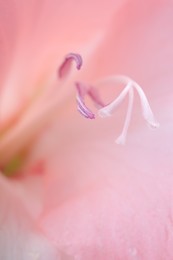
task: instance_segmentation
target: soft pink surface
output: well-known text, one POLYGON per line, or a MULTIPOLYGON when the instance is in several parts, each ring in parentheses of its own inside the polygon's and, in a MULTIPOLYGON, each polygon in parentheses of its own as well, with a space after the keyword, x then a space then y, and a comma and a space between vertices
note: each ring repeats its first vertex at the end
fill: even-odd
POLYGON ((2 68, 1 71, 2 75, 1 78, 3 85, 1 84, 2 91, 1 108, 1 124, 8 120, 26 104, 28 97, 32 97, 39 87, 46 85, 48 78, 52 72, 57 66, 65 54, 71 51, 81 51, 89 42, 93 43, 96 39, 102 35, 117 7, 121 5, 121 1, 116 1, 112 0, 106 1, 78 1, 79 0, 71 1, 49 0, 37 1, 8 0, 0 2, 1 12, 1 16, 0 20, 1 24, 1 51, 0 49, 1 59, 0 64, 2 68), (34 87, 37 83, 37 89, 34 87))
MULTIPOLYGON (((140 2, 136 0, 130 0, 118 8, 111 6, 117 2, 112 0, 112 5, 104 2, 102 7, 95 0, 94 5, 76 1, 72 8, 78 13, 76 21, 75 12, 71 12, 65 19, 60 9, 58 20, 54 12, 50 17, 49 8, 53 2, 47 2, 46 13, 56 24, 61 36, 56 42, 59 55, 66 51, 66 47, 59 48, 64 41, 70 49, 74 46, 86 46, 83 41, 93 37, 101 28, 106 36, 97 42, 98 46, 91 48, 91 53, 86 51, 88 59, 84 68, 84 74, 80 77, 84 80, 91 82, 108 74, 126 74, 134 79, 141 85, 148 96, 161 126, 157 131, 150 131, 142 121, 138 101, 134 109, 132 124, 129 132, 126 146, 117 146, 113 141, 121 130, 124 117, 124 106, 112 118, 87 121, 78 114, 75 107, 75 100, 69 98, 59 106, 55 120, 42 134, 34 146, 26 167, 27 176, 8 184, 17 196, 16 198, 11 197, 8 192, 7 185, 2 182, 2 198, 4 197, 3 192, 9 196, 8 200, 14 201, 15 206, 13 211, 8 213, 13 221, 13 227, 17 226, 18 213, 21 217, 21 223, 29 218, 24 226, 24 240, 17 242, 23 246, 29 233, 39 237, 38 229, 45 235, 45 242, 40 236, 40 246, 33 242, 35 252, 42 254, 42 246, 49 255, 48 259, 56 259, 56 250, 61 250, 73 259, 90 260, 104 260, 145 259, 150 260, 173 259, 173 223, 173 194, 172 190, 173 178, 172 146, 173 116, 172 110, 173 58, 172 14, 173 2, 166 0, 140 2), (44 161, 40 176, 35 176, 32 163, 44 161), (80 30, 78 20, 83 21, 82 33, 77 37, 76 32, 80 30), (24 213, 18 212, 18 196, 20 208, 24 208, 24 213), (28 231, 29 223, 33 223, 35 228, 28 231), (64 35, 62 31, 62 26, 59 21, 63 21, 64 35), (70 17, 70 32, 67 17, 70 17)), ((12 229, 7 223, 6 234, 0 235, 0 239, 4 239, 6 248, 16 245, 16 241, 8 240, 12 229)), ((47 28, 43 24, 42 38, 45 44, 47 28)), ((108 86, 107 92, 112 96, 117 92, 108 86)), ((3 211, 10 210, 6 205, 1 203, 3 211)), ((59 1, 57 5, 67 10, 66 4, 61 5, 59 1)), ((50 49, 54 50, 52 45, 50 40, 50 49)), ((38 169, 39 162, 35 169, 40 173, 38 169)), ((41 254, 40 259, 46 259, 41 254)), ((93 39, 93 45, 97 43, 93 39)), ((40 49, 40 55, 44 56, 40 49)))
MULTIPOLYGON (((49 259, 56 260, 60 257, 60 252, 49 241, 42 233, 38 227, 34 224, 34 218, 29 215, 20 193, 21 189, 18 185, 17 189, 13 183, 9 183, 1 177, 0 180, 1 191, 0 192, 0 202, 1 206, 0 219, 0 250, 0 259, 8 260, 13 259, 17 259, 21 260, 26 259, 26 260, 37 259, 41 259, 45 260, 49 259)), ((63 256, 63 251, 61 253, 63 256)))

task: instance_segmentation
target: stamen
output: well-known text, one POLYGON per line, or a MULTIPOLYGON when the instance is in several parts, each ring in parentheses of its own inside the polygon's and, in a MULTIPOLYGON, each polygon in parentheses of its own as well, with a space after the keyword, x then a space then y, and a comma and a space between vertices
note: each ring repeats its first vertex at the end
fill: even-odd
POLYGON ((126 116, 124 125, 121 135, 116 139, 116 143, 119 144, 120 144, 124 145, 126 141, 126 138, 128 130, 130 123, 132 112, 133 106, 134 96, 134 92, 132 88, 129 91, 129 99, 128 108, 126 116))
POLYGON ((131 87, 131 83, 129 82, 125 88, 115 100, 109 104, 99 110, 98 113, 100 117, 107 117, 112 115, 112 113, 118 106, 123 100, 129 91, 131 87))
POLYGON ((124 99, 126 96, 128 92, 129 94, 129 103, 125 121, 122 133, 121 134, 116 141, 119 144, 124 144, 126 139, 127 132, 129 125, 131 117, 134 98, 134 94, 133 91, 135 88, 140 98, 143 115, 144 119, 146 120, 149 125, 155 128, 159 127, 159 123, 155 120, 153 113, 151 109, 148 101, 144 92, 140 86, 134 81, 127 77, 123 76, 114 76, 108 78, 101 82, 103 85, 103 81, 104 83, 113 82, 119 82, 127 84, 123 91, 120 94, 115 100, 108 105, 102 108, 98 111, 99 116, 104 117, 111 116, 112 113, 124 99))
POLYGON ((80 83, 76 83, 77 95, 76 97, 78 106, 78 111, 85 117, 90 119, 94 119, 95 117, 94 113, 86 106, 84 101, 85 95, 89 96, 99 110, 98 111, 98 115, 101 117, 106 117, 111 116, 113 112, 122 102, 128 94, 129 100, 128 107, 124 124, 123 129, 119 137, 116 139, 116 143, 121 144, 125 144, 127 134, 131 119, 134 99, 134 89, 136 90, 139 96, 141 104, 142 109, 142 113, 144 118, 150 126, 155 128, 159 127, 159 123, 155 119, 147 98, 144 92, 140 86, 134 81, 128 77, 119 75, 120 76, 111 76, 102 80, 95 85, 99 85, 108 84, 109 82, 126 84, 125 88, 122 91, 116 99, 108 105, 104 105, 104 104, 100 97, 95 88, 91 87, 87 87, 80 83))
POLYGON ((94 113, 92 113, 92 111, 88 109, 86 105, 85 106, 84 97, 87 93, 87 90, 85 86, 82 84, 78 82, 76 84, 77 93, 76 98, 78 106, 77 107, 79 112, 85 117, 90 119, 94 119, 95 117, 94 113))
POLYGON ((83 62, 82 59, 82 58, 79 54, 75 53, 70 53, 67 55, 66 56, 64 61, 59 68, 58 73, 58 77, 61 79, 65 78, 68 75, 71 68, 72 62, 75 61, 76 63, 76 67, 79 71, 81 67, 83 62))
POLYGON ((154 128, 158 128, 159 126, 159 124, 154 117, 153 113, 150 106, 145 94, 141 87, 135 82, 133 82, 134 86, 136 89, 139 95, 141 103, 142 110, 144 119, 147 121, 150 126, 154 128))

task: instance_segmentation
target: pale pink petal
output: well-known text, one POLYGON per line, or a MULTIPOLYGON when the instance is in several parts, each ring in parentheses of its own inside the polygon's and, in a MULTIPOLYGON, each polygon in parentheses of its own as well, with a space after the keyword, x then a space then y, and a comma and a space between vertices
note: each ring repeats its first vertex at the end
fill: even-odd
POLYGON ((92 74, 96 79, 98 76, 102 77, 106 74, 114 74, 127 75, 139 83, 146 90, 148 95, 157 97, 158 98, 162 96, 162 98, 166 97, 172 90, 171 86, 173 82, 172 72, 173 62, 173 58, 172 43, 173 39, 171 22, 172 20, 172 14, 171 12, 173 4, 171 0, 162 0, 158 1, 156 0, 140 2, 136 0, 126 2, 128 3, 122 7, 116 15, 105 40, 100 48, 98 48, 97 58, 103 62, 92 64, 92 74))
POLYGON ((93 124, 88 125, 84 123, 84 119, 78 120, 78 129, 69 123, 60 129, 59 125, 49 134, 53 135, 54 131, 58 132, 57 138, 47 138, 47 156, 50 155, 45 182, 46 194, 46 207, 40 219, 39 223, 49 238, 55 240, 57 245, 69 253, 83 259, 133 259, 133 257, 144 259, 156 259, 160 257, 169 259, 173 257, 172 247, 173 239, 172 232, 173 198, 172 188, 173 180, 172 172, 173 168, 172 157, 173 149, 170 143, 173 129, 173 123, 167 124, 168 118, 164 119, 165 111, 162 116, 164 126, 156 132, 141 129, 138 133, 131 134, 125 147, 117 146, 113 141, 115 133, 110 122, 106 126, 101 122, 97 123, 97 127, 93 124), (55 150, 49 147, 54 145, 55 150))
POLYGON ((25 260, 38 259, 42 260, 53 259, 57 260, 60 259, 67 259, 65 258, 61 258, 61 254, 63 255, 64 253, 60 251, 54 246, 53 241, 50 241, 42 232, 39 227, 37 227, 35 223, 36 219, 31 216, 26 208, 26 204, 23 204, 23 201, 18 192, 18 189, 1 176, 0 181, 0 202, 1 206, 0 217, 0 259, 7 259, 5 260, 16 259, 20 260, 27 259, 25 260))

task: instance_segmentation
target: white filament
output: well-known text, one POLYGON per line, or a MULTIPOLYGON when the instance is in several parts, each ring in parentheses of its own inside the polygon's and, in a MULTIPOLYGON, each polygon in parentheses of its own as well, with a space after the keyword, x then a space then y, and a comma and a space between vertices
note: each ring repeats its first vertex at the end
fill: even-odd
POLYGON ((127 112, 126 116, 125 121, 121 135, 116 139, 116 143, 119 144, 120 144, 124 145, 125 143, 128 130, 130 123, 132 112, 133 106, 134 96, 134 92, 133 88, 130 88, 129 93, 129 100, 127 112))
POLYGON ((159 124, 155 119, 152 111, 146 96, 143 90, 142 89, 136 82, 129 78, 125 76, 114 76, 107 78, 98 83, 99 85, 105 83, 103 84, 110 82, 120 82, 126 84, 125 88, 122 91, 118 97, 112 102, 108 105, 102 108, 98 111, 98 113, 100 117, 104 117, 111 116, 113 111, 118 107, 128 94, 129 98, 128 109, 127 107, 127 112, 124 124, 123 129, 120 135, 116 140, 116 143, 121 144, 125 144, 127 134, 132 114, 132 111, 134 99, 134 89, 136 90, 139 96, 141 104, 143 117, 147 122, 149 125, 155 128, 159 127, 159 124))

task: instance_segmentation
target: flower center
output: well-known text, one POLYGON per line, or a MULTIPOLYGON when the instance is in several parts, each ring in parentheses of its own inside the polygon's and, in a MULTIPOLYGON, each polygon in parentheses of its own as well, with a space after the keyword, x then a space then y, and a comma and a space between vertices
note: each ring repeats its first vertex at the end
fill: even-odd
MULTIPOLYGON (((65 58, 63 62, 60 66, 57 72, 57 76, 61 87, 59 88, 58 95, 54 97, 54 90, 52 98, 52 91, 56 87, 57 89, 57 77, 56 82, 44 91, 37 101, 35 101, 25 115, 22 114, 21 120, 8 131, 1 140, 0 145, 0 165, 6 175, 12 175, 20 169, 24 162, 27 155, 27 151, 26 147, 30 147, 30 143, 34 142, 38 134, 50 120, 52 114, 56 112, 57 105, 64 101, 63 97, 70 91, 65 92, 63 86, 68 87, 64 80, 66 80, 69 74, 73 62, 75 62, 78 70, 81 68, 83 62, 81 56, 75 53, 69 53, 65 58)), ((125 76, 110 76, 99 81, 93 86, 79 82, 75 82, 76 90, 77 110, 87 119, 96 119, 96 115, 91 110, 85 103, 85 97, 88 95, 96 107, 98 116, 104 118, 112 115, 115 110, 119 107, 123 100, 127 97, 129 101, 127 111, 123 128, 120 136, 116 139, 116 143, 121 144, 125 144, 127 133, 131 119, 134 100, 134 91, 138 94, 141 103, 142 113, 144 118, 150 126, 157 128, 159 125, 155 119, 147 98, 141 87, 133 80, 125 76), (101 99, 97 88, 104 84, 105 85, 110 83, 114 83, 115 84, 120 83, 124 85, 124 88, 120 94, 111 103, 107 104, 101 99)))

